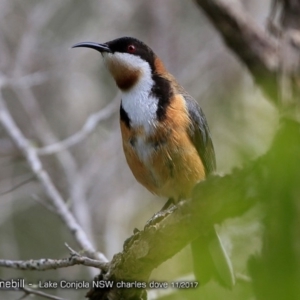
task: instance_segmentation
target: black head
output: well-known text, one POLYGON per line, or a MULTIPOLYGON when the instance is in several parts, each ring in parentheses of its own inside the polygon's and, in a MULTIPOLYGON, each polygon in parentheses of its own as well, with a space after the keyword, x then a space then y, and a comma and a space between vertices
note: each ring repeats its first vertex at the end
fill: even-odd
POLYGON ((111 41, 106 43, 106 44, 112 52, 113 53, 117 52, 124 53, 132 54, 133 55, 138 56, 149 63, 152 67, 154 64, 155 55, 151 48, 141 41, 135 38, 129 37, 123 37, 111 41))
POLYGON ((81 47, 85 47, 94 49, 105 55, 105 53, 109 53, 113 54, 118 53, 127 53, 132 55, 137 56, 148 62, 153 69, 154 67, 155 55, 151 48, 141 41, 135 38, 131 37, 122 37, 102 44, 91 42, 85 42, 76 44, 71 48, 81 47))
POLYGON ((122 37, 102 44, 91 42, 80 43, 73 46, 73 48, 80 47, 85 47, 94 49, 98 51, 102 54, 106 66, 115 80, 119 88, 124 91, 132 88, 138 82, 142 79, 146 82, 150 83, 154 80, 153 77, 160 73, 166 72, 165 71, 163 64, 154 53, 151 48, 146 45, 146 44, 135 38, 129 37, 122 37))

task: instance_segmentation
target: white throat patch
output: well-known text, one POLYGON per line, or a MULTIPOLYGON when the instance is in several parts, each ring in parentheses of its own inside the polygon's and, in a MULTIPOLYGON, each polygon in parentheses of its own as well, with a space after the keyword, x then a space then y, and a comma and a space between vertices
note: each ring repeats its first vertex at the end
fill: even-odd
POLYGON ((125 110, 131 121, 131 124, 133 127, 138 126, 144 126, 145 131, 149 133, 154 126, 156 119, 156 113, 158 106, 158 99, 150 95, 151 90, 152 86, 149 82, 145 82, 141 79, 139 83, 137 83, 131 90, 122 93, 122 105, 124 110, 125 110))
POLYGON ((123 76, 124 72, 138 72, 139 75, 135 83, 130 87, 128 89, 122 90, 122 106, 130 120, 130 126, 135 127, 142 127, 146 136, 138 136, 134 145, 132 145, 140 159, 142 161, 147 164, 149 163, 149 158, 154 150, 154 148, 152 144, 146 141, 146 137, 154 132, 157 117, 156 114, 158 106, 158 99, 151 94, 151 90, 153 87, 154 83, 151 70, 149 63, 138 56, 126 53, 119 53, 109 54, 109 53, 105 55, 105 61, 108 68, 114 77, 115 79, 123 76))
POLYGON ((107 53, 104 54, 104 59, 108 69, 112 72, 116 71, 115 66, 118 70, 122 69, 126 73, 126 69, 137 70, 141 73, 136 84, 131 88, 125 91, 122 91, 122 105, 124 110, 125 110, 131 121, 131 126, 143 126, 147 134, 154 128, 156 119, 156 113, 158 105, 158 99, 152 96, 151 92, 154 82, 152 78, 151 68, 147 62, 138 56, 127 53, 119 53, 117 52, 113 54, 107 53))

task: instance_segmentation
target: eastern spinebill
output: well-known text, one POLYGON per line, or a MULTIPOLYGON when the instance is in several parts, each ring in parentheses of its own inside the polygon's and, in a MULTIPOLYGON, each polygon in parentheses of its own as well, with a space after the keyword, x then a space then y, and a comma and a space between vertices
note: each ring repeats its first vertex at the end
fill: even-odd
MULTIPOLYGON (((205 115, 197 103, 166 69, 163 63, 153 51, 144 43, 137 39, 130 37, 123 37, 102 44, 93 42, 85 42, 76 44, 72 48, 83 47, 95 49, 101 53, 106 66, 116 83, 122 94, 120 109, 120 124, 123 143, 123 148, 127 162, 136 180, 154 194, 167 198, 175 203, 190 196, 195 184, 203 180, 211 173, 215 171, 216 165, 214 148, 205 115)), ((194 273, 202 285, 214 277, 222 286, 233 287, 234 279, 231 263, 226 253, 219 237, 214 228, 209 232, 205 237, 201 236, 191 244, 194 261, 194 273)))

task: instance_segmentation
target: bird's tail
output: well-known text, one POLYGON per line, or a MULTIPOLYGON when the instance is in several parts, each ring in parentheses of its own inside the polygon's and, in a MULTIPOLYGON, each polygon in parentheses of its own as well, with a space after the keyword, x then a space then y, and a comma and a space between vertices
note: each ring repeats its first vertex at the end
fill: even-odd
POLYGON ((205 237, 201 236, 191 243, 192 254, 193 256, 194 271, 196 279, 203 285, 209 281, 213 278, 218 282, 224 287, 231 289, 235 283, 235 279, 231 262, 227 254, 218 234, 214 228, 209 235, 205 237))

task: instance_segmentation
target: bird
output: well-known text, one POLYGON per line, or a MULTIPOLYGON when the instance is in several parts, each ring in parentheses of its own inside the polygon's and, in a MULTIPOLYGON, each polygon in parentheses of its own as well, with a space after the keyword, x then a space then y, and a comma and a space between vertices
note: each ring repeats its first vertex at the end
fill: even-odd
MULTIPOLYGON (((115 82, 121 93, 120 116, 120 126, 124 153, 128 164, 136 180, 152 193, 169 199, 163 209, 182 200, 190 198, 194 186, 216 170, 216 161, 214 147, 206 118, 198 103, 185 90, 167 70, 162 61, 151 48, 141 41, 132 37, 122 37, 104 43, 88 42, 77 43, 72 48, 84 47, 94 49, 101 53, 104 63, 115 82)), ((202 285, 214 279, 223 286, 231 289, 235 281, 231 262, 215 228, 211 228, 210 232, 205 236, 200 237, 191 243, 195 275, 202 285)))

